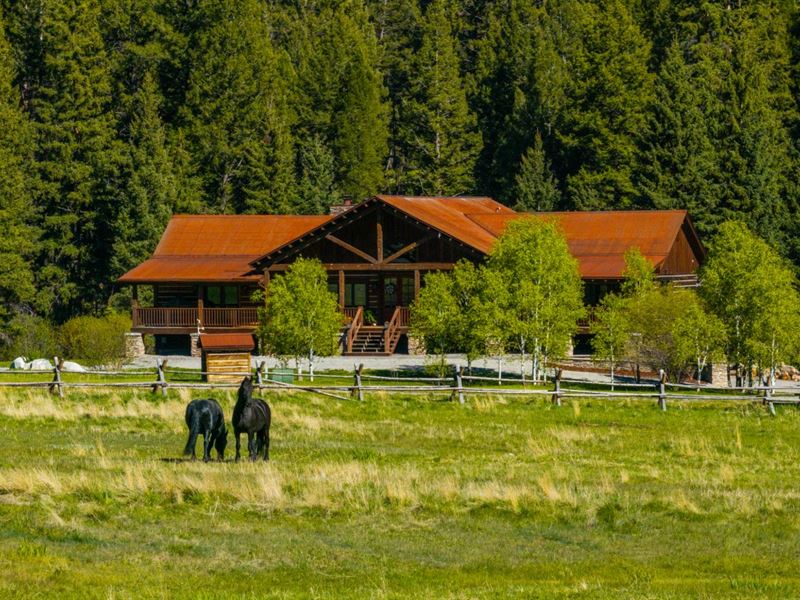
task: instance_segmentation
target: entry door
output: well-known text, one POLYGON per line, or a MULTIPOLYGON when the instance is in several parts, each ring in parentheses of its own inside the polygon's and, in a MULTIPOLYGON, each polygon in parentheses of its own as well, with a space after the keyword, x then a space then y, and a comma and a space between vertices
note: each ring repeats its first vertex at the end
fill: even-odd
POLYGON ((383 279, 383 319, 385 323, 392 318, 394 311, 397 306, 409 306, 414 299, 414 281, 413 276, 401 275, 386 275, 383 279))

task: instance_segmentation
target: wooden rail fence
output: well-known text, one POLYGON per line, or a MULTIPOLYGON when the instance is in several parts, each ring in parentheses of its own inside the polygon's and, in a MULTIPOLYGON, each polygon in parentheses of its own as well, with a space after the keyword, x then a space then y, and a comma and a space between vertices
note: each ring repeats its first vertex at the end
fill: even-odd
MULTIPOLYGON (((392 392, 408 394, 442 394, 465 405, 469 396, 486 395, 533 397, 549 397, 554 406, 561 406, 565 398, 604 399, 627 398, 655 401, 660 410, 666 411, 670 401, 744 401, 761 403, 775 417, 777 405, 800 405, 800 386, 772 387, 763 386, 727 388, 670 383, 662 371, 658 381, 651 383, 615 383, 615 389, 610 389, 610 384, 563 378, 561 369, 557 369, 545 384, 534 385, 513 376, 475 376, 465 374, 462 366, 454 366, 451 377, 397 376, 365 374, 363 364, 354 365, 351 384, 340 383, 320 384, 317 380, 334 379, 344 381, 349 375, 324 373, 305 374, 299 369, 291 371, 295 384, 277 379, 287 374, 285 368, 272 374, 262 361, 252 371, 224 373, 236 377, 252 376, 258 390, 285 391, 304 391, 344 400, 352 398, 363 403, 368 392, 392 392)), ((64 379, 63 362, 56 356, 53 369, 44 371, 10 370, 0 372, 0 388, 44 388, 63 398, 67 390, 73 388, 113 388, 148 389, 153 393, 166 397, 169 389, 235 389, 239 385, 235 382, 208 383, 204 382, 182 381, 176 378, 209 374, 201 371, 169 370, 167 360, 157 360, 154 370, 122 371, 103 370, 68 374, 72 376, 110 380, 104 381, 72 381, 64 379), (8 376, 31 374, 51 376, 50 380, 34 381, 10 381, 8 376), (143 380, 112 381, 113 377, 139 378, 143 380)))

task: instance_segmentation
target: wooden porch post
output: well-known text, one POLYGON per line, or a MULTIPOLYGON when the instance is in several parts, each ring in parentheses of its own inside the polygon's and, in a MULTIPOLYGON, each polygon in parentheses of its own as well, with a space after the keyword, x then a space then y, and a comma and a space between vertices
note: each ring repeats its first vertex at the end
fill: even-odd
POLYGON ((198 284, 197 293, 197 317, 199 321, 199 326, 202 327, 204 326, 204 301, 203 297, 204 287, 202 284, 198 284))
POLYGON ((338 270, 338 284, 339 304, 339 308, 343 311, 345 307, 345 274, 344 270, 338 270))
POLYGON ((131 307, 132 326, 134 327, 138 326, 139 308, 140 307, 138 297, 138 285, 134 284, 132 288, 132 294, 131 307))
POLYGON ((414 299, 416 300, 419 295, 421 283, 420 271, 418 269, 414 271, 414 299))
POLYGON ((270 281, 270 273, 268 269, 263 270, 262 285, 263 286, 265 299, 268 294, 269 287, 270 281))
POLYGON ((377 230, 376 234, 377 240, 376 256, 378 263, 382 263, 384 258, 383 251, 383 232, 382 213, 379 211, 377 214, 377 230))

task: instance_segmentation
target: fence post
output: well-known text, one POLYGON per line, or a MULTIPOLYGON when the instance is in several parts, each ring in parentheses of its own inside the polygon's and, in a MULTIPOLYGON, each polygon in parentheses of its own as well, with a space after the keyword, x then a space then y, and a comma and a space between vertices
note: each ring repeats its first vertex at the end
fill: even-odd
POLYGON ((768 408, 770 415, 774 417, 776 414, 775 406, 773 400, 772 393, 772 389, 770 385, 766 388, 764 401, 768 408))
POLYGON ((666 380, 666 374, 664 370, 659 370, 659 394, 658 405, 662 411, 667 411, 666 396, 665 386, 666 380))
POLYGON ((458 394, 458 398, 460 405, 465 403, 463 388, 462 373, 462 366, 457 364, 455 371, 455 389, 451 397, 452 400, 453 394, 458 394))
POLYGON ((354 365, 354 386, 351 392, 351 396, 356 395, 359 401, 363 401, 362 379, 361 375, 364 364, 362 363, 358 365, 354 365))
POLYGON ((552 403, 557 406, 562 406, 561 395, 560 382, 562 375, 562 369, 558 368, 560 369, 556 369, 554 376, 554 382, 555 386, 554 393, 552 397, 552 403))
POLYGON ((165 374, 164 369, 166 368, 167 360, 163 360, 157 359, 157 382, 153 384, 152 388, 152 392, 155 394, 160 386, 162 395, 166 397, 167 393, 167 383, 165 379, 165 374))
POLYGON ((257 366, 256 375, 257 379, 257 383, 259 391, 263 388, 263 374, 265 362, 261 361, 257 366))
POLYGON ((50 393, 58 393, 59 399, 64 397, 62 384, 61 373, 61 369, 63 362, 58 357, 54 357, 54 376, 53 381, 49 387, 50 393))

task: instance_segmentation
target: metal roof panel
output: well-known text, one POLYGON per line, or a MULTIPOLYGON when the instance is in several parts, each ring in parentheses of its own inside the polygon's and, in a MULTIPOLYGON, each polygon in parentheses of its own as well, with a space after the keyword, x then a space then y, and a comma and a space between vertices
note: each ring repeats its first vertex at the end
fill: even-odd
POLYGON ((200 334, 199 339, 199 344, 202 349, 207 350, 244 351, 250 351, 256 348, 252 334, 246 333, 224 333, 222 334, 200 334))

